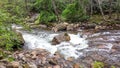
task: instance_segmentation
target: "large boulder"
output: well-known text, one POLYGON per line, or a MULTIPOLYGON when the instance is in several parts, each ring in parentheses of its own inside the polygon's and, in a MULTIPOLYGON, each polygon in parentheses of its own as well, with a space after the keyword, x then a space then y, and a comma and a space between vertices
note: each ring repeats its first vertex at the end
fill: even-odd
POLYGON ((70 35, 69 37, 68 33, 63 33, 61 34, 60 34, 56 36, 52 39, 52 43, 53 45, 60 44, 62 42, 66 41, 70 41, 70 35))

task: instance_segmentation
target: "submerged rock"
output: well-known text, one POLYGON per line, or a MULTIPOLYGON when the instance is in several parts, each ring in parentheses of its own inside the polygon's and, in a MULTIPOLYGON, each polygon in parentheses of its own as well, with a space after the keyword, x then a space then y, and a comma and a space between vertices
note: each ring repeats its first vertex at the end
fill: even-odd
POLYGON ((52 41, 53 46, 54 45, 59 44, 62 42, 66 41, 70 41, 70 35, 69 37, 68 33, 63 33, 61 34, 60 34, 54 37, 52 41))

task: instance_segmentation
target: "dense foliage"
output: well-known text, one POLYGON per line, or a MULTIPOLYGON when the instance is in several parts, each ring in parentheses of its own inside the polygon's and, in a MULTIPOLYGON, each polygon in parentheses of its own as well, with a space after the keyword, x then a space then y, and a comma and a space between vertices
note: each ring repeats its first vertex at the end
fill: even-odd
POLYGON ((0 1, 0 3, 2 3, 0 6, 1 7, 0 10, 0 40, 1 44, 0 42, 0 48, 2 48, 8 50, 13 50, 15 48, 16 49, 20 48, 22 43, 21 42, 23 41, 20 40, 20 36, 18 36, 18 34, 13 30, 11 26, 12 26, 13 23, 19 24, 17 23, 21 24, 19 23, 23 22, 23 17, 25 12, 20 12, 23 10, 19 11, 19 10, 23 8, 19 6, 15 6, 14 4, 8 3, 8 1, 0 1))
POLYGON ((100 1, 102 0, 66 0, 68 1, 60 0, 38 0, 34 2, 34 5, 33 10, 39 13, 40 14, 38 20, 39 18, 39 23, 44 23, 55 22, 61 20, 59 21, 75 22, 81 22, 89 20, 91 15, 98 14, 100 14, 104 16, 105 14, 109 15, 110 19, 113 12, 114 13, 120 13, 120 9, 117 7, 120 7, 119 3, 120 5, 120 2, 119 1, 109 0, 108 1, 104 0, 100 1))
POLYGON ((88 19, 90 17, 86 15, 85 16, 84 9, 82 9, 81 5, 80 8, 78 4, 80 3, 77 2, 72 4, 67 5, 66 9, 64 10, 62 14, 63 18, 65 18, 65 21, 75 22, 84 21, 88 19))

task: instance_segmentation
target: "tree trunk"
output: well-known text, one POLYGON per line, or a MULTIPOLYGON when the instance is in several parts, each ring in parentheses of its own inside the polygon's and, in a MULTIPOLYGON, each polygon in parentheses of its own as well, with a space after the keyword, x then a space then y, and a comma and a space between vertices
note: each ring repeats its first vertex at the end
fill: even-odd
POLYGON ((103 11, 102 7, 101 6, 100 0, 97 0, 99 8, 104 20, 106 21, 103 11))
POLYGON ((25 7, 27 11, 28 9, 27 4, 27 0, 25 0, 25 7))
POLYGON ((109 0, 109 8, 110 6, 109 11, 109 19, 111 19, 112 15, 112 0, 109 0))
POLYGON ((90 14, 92 17, 93 13, 93 0, 90 0, 90 8, 91 6, 90 10, 90 14))
POLYGON ((116 6, 117 8, 116 15, 117 13, 116 17, 118 21, 120 18, 120 12, 119 14, 120 10, 120 0, 117 0, 117 6, 116 6))
POLYGON ((61 22, 61 17, 60 19, 59 14, 56 7, 55 2, 56 1, 52 0, 52 3, 54 11, 57 17, 58 22, 61 22))

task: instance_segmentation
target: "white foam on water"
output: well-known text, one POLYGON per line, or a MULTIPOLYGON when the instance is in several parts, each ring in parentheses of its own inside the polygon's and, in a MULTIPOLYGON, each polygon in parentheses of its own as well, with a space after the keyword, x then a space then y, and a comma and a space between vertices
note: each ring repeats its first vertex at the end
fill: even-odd
MULTIPOLYGON (((52 40, 54 36, 59 35, 57 34, 49 34, 44 37, 40 37, 37 35, 31 34, 23 33, 23 37, 25 41, 25 47, 27 47, 29 49, 33 49, 40 48, 45 49, 51 53, 51 54, 55 54, 53 53, 58 52, 64 56, 66 60, 68 57, 78 58, 82 53, 77 51, 88 47, 87 42, 84 38, 80 38, 80 36, 78 35, 73 34, 69 34, 71 39, 70 42, 63 42, 57 45, 51 45, 51 40, 52 40)), ((40 36, 42 36, 41 34, 40 36)))
POLYGON ((17 30, 22 29, 24 28, 15 24, 12 24, 12 29, 16 29, 17 30))
POLYGON ((109 49, 109 52, 112 48, 114 46, 110 43, 108 43, 106 47, 109 49))

